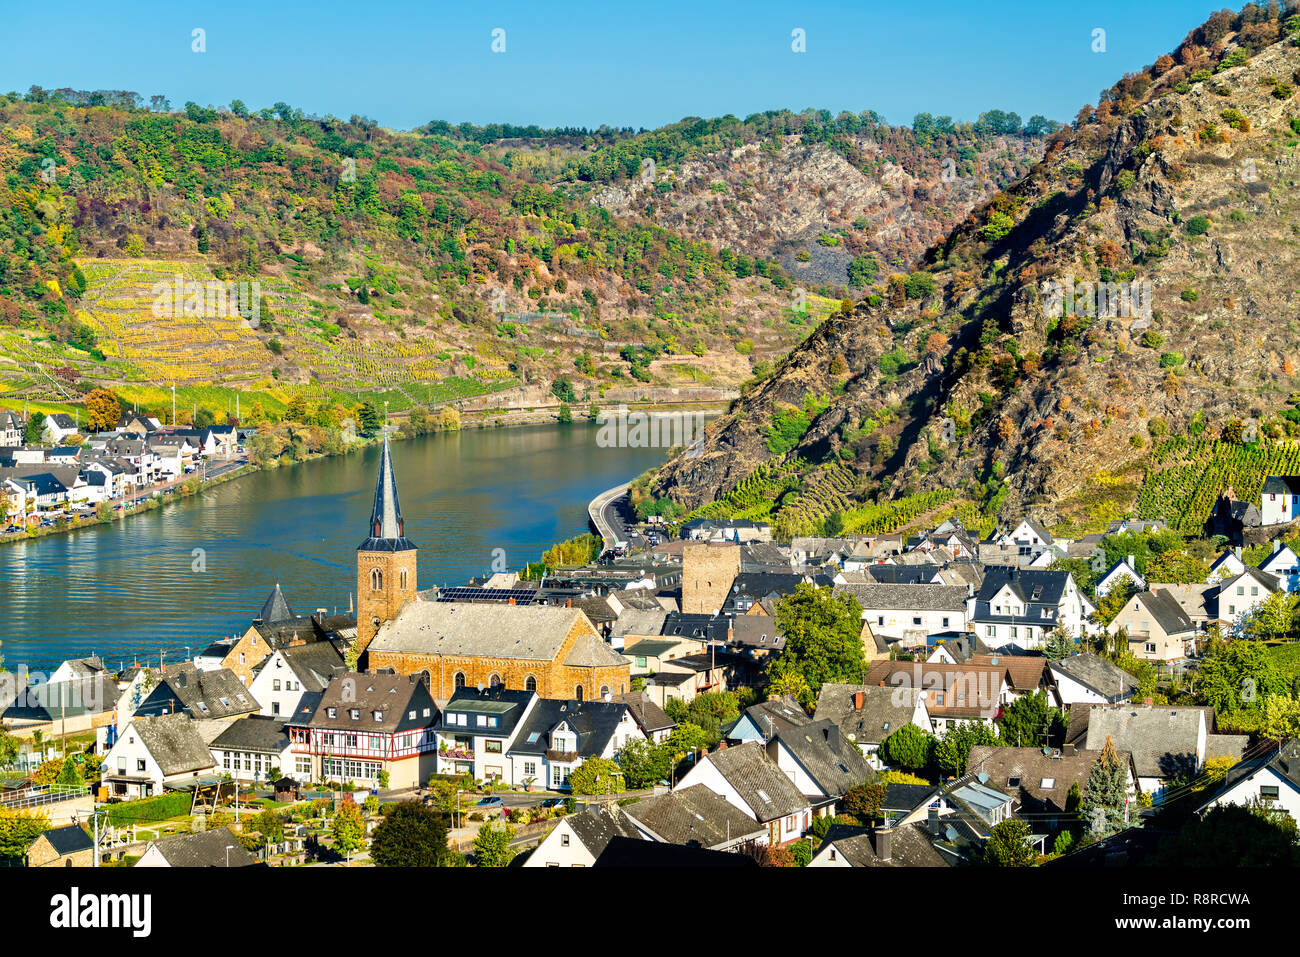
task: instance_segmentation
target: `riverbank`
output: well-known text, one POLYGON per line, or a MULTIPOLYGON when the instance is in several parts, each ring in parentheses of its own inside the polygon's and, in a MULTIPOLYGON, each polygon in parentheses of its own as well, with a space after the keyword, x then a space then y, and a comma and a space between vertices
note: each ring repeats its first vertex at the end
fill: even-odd
MULTIPOLYGON (((281 456, 260 464, 249 461, 238 470, 204 479, 194 476, 160 489, 152 490, 138 507, 117 509, 108 517, 97 515, 65 520, 62 525, 29 527, 25 530, 0 533, 0 545, 33 540, 98 525, 109 524, 165 507, 173 502, 199 495, 216 486, 262 470, 286 468, 314 460, 354 454, 382 441, 384 429, 374 436, 356 439, 333 451, 308 451, 286 463, 281 456), (190 482, 199 482, 196 487, 189 487, 190 482), (164 493, 155 497, 152 491, 164 493)), ((387 430, 390 440, 396 442, 437 434, 474 429, 518 428, 559 425, 558 405, 517 411, 495 410, 461 414, 457 427, 450 429, 432 428, 428 432, 415 434, 402 430, 401 423, 409 422, 409 415, 391 415, 387 430)), ((688 401, 669 404, 652 402, 624 404, 618 408, 648 414, 688 412, 711 416, 726 411, 712 403, 707 408, 688 401)), ((593 422, 585 412, 572 418, 576 422, 593 422)))

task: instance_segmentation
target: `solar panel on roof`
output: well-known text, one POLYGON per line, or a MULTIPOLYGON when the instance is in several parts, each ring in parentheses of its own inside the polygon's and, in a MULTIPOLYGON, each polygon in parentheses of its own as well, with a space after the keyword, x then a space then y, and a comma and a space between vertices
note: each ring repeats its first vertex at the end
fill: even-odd
POLYGON ((513 599, 516 605, 530 605, 537 597, 537 591, 526 589, 492 589, 461 586, 440 590, 437 602, 447 603, 461 601, 487 601, 505 603, 513 599))

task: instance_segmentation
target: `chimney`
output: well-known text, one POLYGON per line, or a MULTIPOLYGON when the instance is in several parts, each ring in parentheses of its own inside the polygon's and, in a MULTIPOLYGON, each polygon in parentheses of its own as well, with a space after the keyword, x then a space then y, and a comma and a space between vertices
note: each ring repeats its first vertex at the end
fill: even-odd
POLYGON ((930 808, 928 814, 928 828, 932 836, 939 837, 942 833, 942 829, 940 823, 938 808, 930 808))
POLYGON ((861 710, 865 704, 865 692, 859 691, 854 693, 853 700, 855 710, 861 710))
POLYGON ((1063 756, 1072 757, 1076 756, 1077 752, 1076 744, 1064 744, 1061 752, 1063 756))
POLYGON ((1273 543, 1273 553, 1275 554, 1280 551, 1282 547, 1282 543, 1281 539, 1276 539, 1273 543))
POLYGON ((1135 556, 1132 554, 1126 556, 1127 560, 1127 564, 1131 567, 1135 568, 1135 556))
POLYGON ((1144 699, 1144 705, 1148 707, 1153 706, 1153 700, 1150 696, 1144 699))
MULTIPOLYGON (((889 862, 891 858, 891 834, 892 828, 888 825, 878 825, 873 830, 876 856, 882 862, 889 862)), ((933 826, 937 826, 937 811, 931 811, 932 815, 935 815, 933 826)))
POLYGON ((516 599, 512 597, 508 599, 507 604, 510 605, 515 605, 516 603, 516 599))

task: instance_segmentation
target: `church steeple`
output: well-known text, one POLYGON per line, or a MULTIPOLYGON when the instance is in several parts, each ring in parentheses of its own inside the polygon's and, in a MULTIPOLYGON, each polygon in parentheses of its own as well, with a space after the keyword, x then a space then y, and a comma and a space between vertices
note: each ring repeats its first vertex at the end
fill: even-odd
POLYGON ((406 537, 388 439, 385 435, 367 537, 357 548, 357 631, 359 651, 363 652, 377 632, 381 624, 392 619, 406 602, 414 599, 416 592, 416 560, 417 546, 406 537))
POLYGON ((404 536, 404 520, 401 512, 388 438, 385 436, 375 491, 369 530, 367 539, 359 546, 359 550, 382 551, 399 551, 417 548, 404 536))

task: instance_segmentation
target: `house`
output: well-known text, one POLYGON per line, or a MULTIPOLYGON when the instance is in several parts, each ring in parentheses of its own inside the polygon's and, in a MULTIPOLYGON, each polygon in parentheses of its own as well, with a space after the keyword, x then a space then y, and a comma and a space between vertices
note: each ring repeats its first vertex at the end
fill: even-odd
POLYGON ((134 867, 248 867, 256 865, 256 861, 227 827, 174 836, 161 840, 151 841, 134 867))
POLYGON ((671 718, 643 692, 629 692, 625 694, 611 696, 611 701, 627 705, 629 712, 646 739, 656 744, 665 741, 677 723, 671 718))
POLYGON ((289 738, 282 719, 253 714, 242 717, 228 724, 208 745, 219 771, 237 781, 252 783, 270 783, 280 778, 282 769, 293 767, 293 755, 289 738))
POLYGON ((1193 644, 1197 632, 1196 627, 1175 598, 1163 591, 1142 591, 1133 595, 1108 626, 1110 634, 1118 634, 1122 629, 1128 637, 1130 651, 1137 657, 1147 660, 1168 663, 1182 660, 1194 652, 1193 644))
POLYGON ((992 666, 1006 669, 1008 676, 1009 692, 1013 701, 1017 698, 1043 692, 1050 705, 1059 707, 1060 703, 1048 659, 1040 654, 1021 654, 975 653, 967 658, 966 664, 992 666))
POLYGON ((79 424, 74 417, 65 413, 54 413, 46 416, 44 434, 45 440, 52 444, 59 444, 69 437, 80 433, 79 424))
POLYGON ((815 715, 817 721, 829 720, 837 725, 844 739, 856 745, 872 768, 883 769, 878 753, 881 743, 894 731, 907 724, 912 724, 932 735, 935 728, 926 705, 926 694, 922 689, 830 683, 825 683, 819 692, 815 715))
POLYGON ((986 646, 997 649, 1009 644, 1027 650, 1037 648, 1051 631, 1059 627, 1077 638, 1096 630, 1088 618, 1096 610, 1078 587, 1068 571, 1018 568, 1014 566, 990 566, 977 593, 972 618, 973 629, 986 646))
POLYGON ((347 672, 332 679, 311 715, 296 714, 286 720, 293 757, 293 767, 281 769, 302 781, 338 781, 373 788, 386 779, 390 788, 408 788, 423 784, 435 769, 437 709, 424 681, 414 676, 347 672))
POLYGON ((208 719, 230 721, 241 716, 258 712, 259 705, 232 670, 201 671, 192 664, 187 662, 170 668, 162 675, 157 686, 146 695, 135 713, 142 716, 184 712, 194 719, 208 719))
POLYGON ((928 712, 938 735, 942 736, 950 726, 967 721, 977 721, 991 725, 1003 706, 1010 703, 1013 698, 1008 670, 1001 658, 998 665, 950 665, 938 662, 876 661, 868 669, 866 683, 894 689, 914 689, 924 693, 928 712))
POLYGON ((588 758, 597 757, 613 760, 629 740, 645 739, 627 705, 611 701, 588 701, 545 699, 539 698, 520 727, 507 754, 509 780, 518 784, 533 778, 551 790, 567 789, 569 775, 588 758))
POLYGON ((529 855, 522 866, 527 868, 542 867, 591 867, 613 837, 620 837, 641 840, 645 839, 617 805, 600 805, 563 818, 547 835, 529 855))
POLYGON ((92 838, 80 824, 74 823, 44 831, 31 845, 26 854, 26 867, 90 867, 94 865, 95 844, 92 838))
POLYGON ((757 659, 762 659, 783 650, 785 645, 785 636, 779 633, 774 617, 761 612, 762 604, 753 607, 760 609, 760 613, 751 612, 733 619, 729 623, 726 644, 728 650, 757 659))
POLYGON ((710 850, 697 847, 614 836, 592 866, 596 868, 617 868, 623 871, 672 868, 681 872, 706 868, 746 868, 759 866, 758 861, 749 854, 710 850))
POLYGON ((769 841, 768 829, 722 797, 703 785, 689 787, 642 799, 624 806, 621 811, 644 839, 718 851, 735 851, 748 843, 763 845, 769 841))
POLYGON ((908 647, 923 646, 928 635, 940 632, 966 631, 968 603, 971 592, 965 585, 893 584, 874 583, 837 585, 834 590, 838 594, 850 594, 862 606, 862 619, 870 624, 873 635, 900 641, 908 647))
POLYGON ((779 732, 767 745, 767 755, 794 783, 798 789, 809 800, 817 816, 834 815, 836 803, 852 788, 875 779, 875 773, 855 743, 841 734, 838 724, 823 718, 802 727, 779 732))
POLYGON ((804 727, 813 721, 793 697, 774 697, 750 706, 744 710, 726 733, 729 741, 757 741, 765 743, 781 731, 804 727))
POLYGON ((25 436, 25 423, 22 417, 16 412, 0 410, 0 448, 15 448, 23 444, 25 436))
POLYGON ((22 668, 12 672, 0 672, 0 717, 8 730, 30 734, 36 731, 52 735, 74 734, 110 725, 120 694, 116 680, 108 673, 90 673, 56 681, 38 682, 39 674, 22 668))
POLYGON ((513 786, 525 785, 542 778, 536 767, 533 774, 516 779, 513 774, 514 764, 506 759, 519 731, 538 699, 535 692, 515 690, 498 685, 485 689, 458 688, 442 709, 434 730, 437 740, 437 772, 445 774, 469 774, 477 781, 503 780, 513 786))
POLYGON ((1039 523, 1030 517, 1026 517, 1010 532, 1005 536, 1008 541, 1016 546, 1022 556, 1033 558, 1045 551, 1055 543, 1052 535, 1039 523))
MULTIPOLYGON (((1094 765, 1101 755, 1101 751, 1082 750, 1069 746, 1060 749, 1040 747, 1009 747, 978 745, 971 748, 966 767, 967 774, 985 774, 989 784, 1011 795, 1013 799, 1012 814, 1030 824, 1032 829, 1054 831, 1073 822, 1077 817, 1077 808, 1071 804, 1070 791, 1076 785, 1081 796, 1094 765)), ((1128 794, 1135 799, 1137 788, 1137 775, 1130 753, 1119 751, 1118 757, 1128 770, 1128 794)))
POLYGON ((1222 536, 1235 544, 1241 544, 1246 530, 1260 527, 1263 523, 1260 511, 1253 503, 1236 499, 1232 486, 1227 486, 1219 496, 1204 526, 1206 537, 1222 536))
POLYGON ((1238 576, 1246 571, 1247 566, 1242 556, 1242 550, 1240 546, 1226 550, 1217 557, 1210 567, 1206 582, 1214 583, 1238 576))
POLYGON ((936 850, 923 824, 906 824, 898 826, 883 825, 873 828, 860 828, 835 824, 827 834, 808 866, 813 867, 939 867, 952 866, 955 861, 936 850))
POLYGON ((1137 679, 1110 661, 1092 653, 1080 653, 1049 664, 1057 689, 1059 698, 1063 706, 1085 703, 1112 704, 1130 699, 1138 688, 1137 679))
POLYGON ((137 715, 120 734, 105 756, 102 766, 102 782, 111 797, 126 799, 151 796, 167 790, 189 789, 197 780, 215 773, 215 762, 195 723, 185 714, 179 712, 149 716, 137 715))
POLYGON ((1286 523, 1300 519, 1300 476, 1282 476, 1270 475, 1265 478, 1261 490, 1260 524, 1266 526, 1286 523))
POLYGON ((1300 558, 1290 546, 1286 545, 1280 539, 1274 541, 1272 554, 1258 564, 1258 569, 1278 579, 1278 586, 1281 590, 1291 593, 1300 592, 1300 558))
POLYGON ((1118 561, 1105 572, 1095 585, 1094 592, 1098 598, 1104 598, 1122 582, 1127 580, 1129 584, 1139 590, 1146 588, 1146 579, 1137 571, 1134 556, 1130 555, 1118 561))
POLYGON ((1167 782, 1174 779, 1185 780, 1199 773, 1204 764, 1209 733, 1205 712, 1199 708, 1120 704, 1091 706, 1088 711, 1086 750, 1100 751, 1109 737, 1119 751, 1130 751, 1140 791, 1151 794, 1157 804, 1162 798, 1167 782))
POLYGON ((1249 616, 1273 594, 1279 590, 1279 582, 1277 578, 1256 568, 1248 567, 1239 575, 1222 581, 1213 596, 1218 620, 1225 622, 1235 635, 1240 635, 1249 616))
POLYGON ((285 717, 295 714, 306 696, 320 696, 333 678, 346 670, 344 659, 332 642, 323 639, 276 649, 256 666, 248 691, 260 705, 260 713, 272 717, 285 717))
POLYGON ((783 844, 801 837, 812 822, 812 808, 809 799, 802 794, 791 779, 769 757, 761 742, 747 742, 731 747, 724 747, 702 756, 677 784, 674 790, 682 790, 702 784, 767 828, 769 844, 783 844))
POLYGON ((981 773, 967 774, 948 784, 939 785, 946 813, 934 808, 929 809, 928 825, 935 848, 957 862, 977 862, 993 827, 1012 818, 1013 797, 993 786, 987 774, 981 773))
POLYGON ((1230 804, 1249 805, 1257 802, 1263 806, 1284 812, 1292 818, 1300 820, 1300 741, 1291 738, 1279 747, 1271 742, 1264 753, 1242 761, 1229 769, 1213 796, 1196 810, 1199 815, 1209 809, 1230 804))

